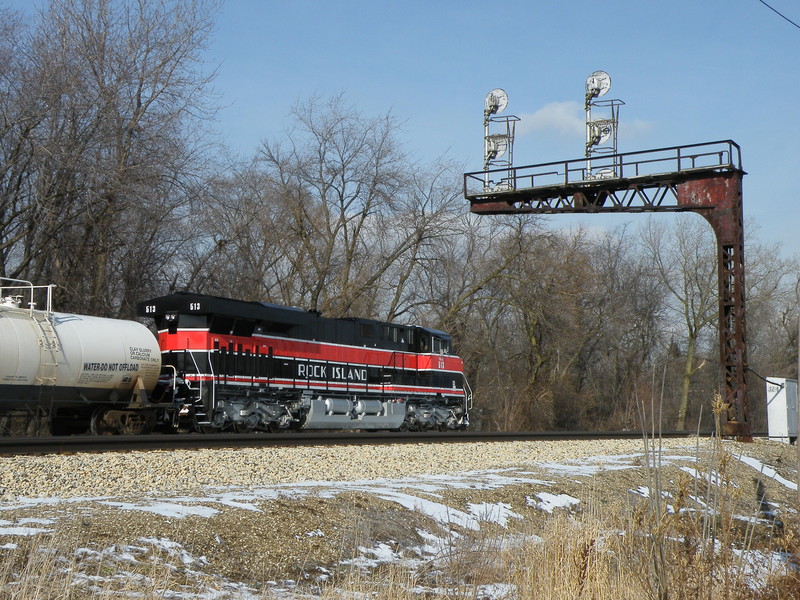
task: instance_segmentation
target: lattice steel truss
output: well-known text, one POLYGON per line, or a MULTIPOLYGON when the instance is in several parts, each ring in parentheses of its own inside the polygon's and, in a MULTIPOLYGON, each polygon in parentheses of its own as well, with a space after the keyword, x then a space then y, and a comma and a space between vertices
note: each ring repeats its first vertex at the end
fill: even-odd
POLYGON ((587 171, 585 158, 565 161, 469 173, 464 174, 464 194, 471 204, 471 212, 478 214, 535 214, 612 212, 664 212, 693 211, 703 216, 711 225, 716 235, 718 250, 719 319, 721 375, 721 393, 728 407, 722 430, 725 435, 746 439, 751 437, 747 403, 745 321, 743 222, 741 150, 735 142, 727 140, 714 142, 603 156, 592 160, 592 173, 604 173, 596 177, 587 171))

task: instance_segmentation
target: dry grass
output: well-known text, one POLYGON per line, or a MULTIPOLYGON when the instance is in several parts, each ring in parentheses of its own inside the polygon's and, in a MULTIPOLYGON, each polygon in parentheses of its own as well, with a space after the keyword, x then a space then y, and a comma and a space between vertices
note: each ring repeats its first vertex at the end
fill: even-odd
MULTIPOLYGON (((356 569, 343 574, 328 585, 322 597, 328 599, 341 598, 344 589, 358 598, 389 600, 448 598, 477 600, 500 597, 517 600, 684 600, 786 600, 800 598, 800 575, 795 564, 764 559, 754 571, 752 558, 765 557, 765 547, 760 554, 746 552, 751 530, 734 526, 730 513, 724 513, 713 519, 693 511, 667 510, 655 502, 645 501, 627 514, 597 515, 587 511, 578 516, 565 514, 548 519, 543 527, 515 532, 506 538, 479 538, 468 544, 462 539, 459 546, 438 560, 412 572, 396 564, 368 575, 356 569)), ((784 535, 772 540, 772 550, 782 552, 793 561, 800 557, 796 523, 783 526, 784 535)), ((676 495, 687 494, 689 483, 687 478, 676 495)))
MULTIPOLYGON (((369 571, 353 567, 337 573, 322 586, 298 588, 298 597, 340 598, 344 597, 396 600, 445 598, 462 599, 503 598, 523 600, 628 599, 780 600, 800 597, 800 577, 797 570, 786 570, 782 564, 767 565, 756 580, 741 550, 747 550, 749 530, 735 527, 724 512, 712 521, 697 512, 653 512, 653 503, 644 501, 627 514, 597 515, 588 510, 579 515, 560 514, 531 530, 523 528, 503 537, 482 536, 453 539, 452 547, 435 559, 412 568, 396 563, 369 571)), ((166 556, 149 555, 133 565, 111 555, 75 555, 74 548, 40 547, 32 541, 18 562, 0 566, 0 597, 18 600, 48 599, 67 600, 134 597, 147 600, 169 598, 215 588, 223 599, 220 582, 194 574, 171 563, 166 556)), ((798 558, 800 551, 795 527, 784 525, 782 536, 771 541, 772 548, 798 558)), ((287 598, 262 587, 261 598, 287 598)), ((687 479, 677 494, 686 493, 687 479)), ((252 589, 261 587, 249 582, 252 589)))
POLYGON ((495 554, 492 560, 482 560, 479 568, 461 566, 457 570, 471 572, 468 579, 456 579, 455 572, 438 571, 434 574, 410 573, 396 566, 366 577, 357 571, 331 584, 322 596, 327 599, 340 598, 344 589, 358 597, 380 599, 460 598, 477 600, 490 597, 492 586, 503 585, 506 592, 505 598, 520 600, 572 600, 584 598, 593 600, 698 599, 718 599, 787 600, 800 597, 800 580, 797 573, 777 569, 755 585, 746 568, 746 562, 735 558, 734 553, 720 552, 713 558, 701 556, 692 541, 679 541, 659 547, 642 536, 632 542, 629 531, 612 533, 599 524, 558 517, 550 522, 539 541, 526 543, 516 549, 495 554), (664 555, 662 579, 654 574, 654 557, 664 555))
POLYGON ((145 600, 180 598, 179 593, 204 588, 205 575, 192 571, 164 549, 142 545, 125 548, 112 547, 96 550, 96 544, 87 539, 77 550, 74 538, 53 535, 45 546, 36 538, 29 538, 11 560, 4 561, 0 570, 0 600, 83 600, 93 598, 135 598, 145 600))

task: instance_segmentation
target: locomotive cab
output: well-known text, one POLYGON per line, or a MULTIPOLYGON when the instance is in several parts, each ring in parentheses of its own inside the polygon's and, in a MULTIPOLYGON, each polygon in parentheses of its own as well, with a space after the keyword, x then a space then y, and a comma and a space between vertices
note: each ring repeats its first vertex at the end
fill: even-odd
POLYGON ((443 332, 433 329, 418 327, 417 342, 413 351, 424 354, 430 353, 435 354, 451 354, 452 337, 443 332))

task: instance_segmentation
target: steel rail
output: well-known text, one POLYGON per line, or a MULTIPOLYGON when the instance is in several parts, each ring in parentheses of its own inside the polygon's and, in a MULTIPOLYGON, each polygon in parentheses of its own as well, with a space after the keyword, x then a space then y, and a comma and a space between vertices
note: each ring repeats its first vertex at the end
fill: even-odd
MULTIPOLYGON (((0 456, 7 456, 140 451, 170 451, 178 449, 222 449, 272 447, 313 446, 457 443, 618 439, 695 437, 698 433, 673 431, 664 432, 620 431, 595 432, 579 431, 553 431, 545 432, 378 432, 255 434, 209 434, 113 436, 51 436, 18 438, 0 437, 0 456)), ((713 432, 700 432, 700 437, 712 436, 713 432)))

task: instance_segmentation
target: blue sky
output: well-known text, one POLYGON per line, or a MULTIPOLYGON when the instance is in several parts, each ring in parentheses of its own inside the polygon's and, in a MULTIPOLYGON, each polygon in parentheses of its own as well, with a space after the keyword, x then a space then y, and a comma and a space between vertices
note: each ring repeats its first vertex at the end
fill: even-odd
MULTIPOLYGON (((514 154, 515 166, 582 157, 584 132, 582 105, 585 79, 598 68, 610 73, 613 85, 606 98, 622 99, 619 151, 623 152, 733 138, 743 148, 745 221, 756 225, 759 240, 780 242, 786 256, 800 253, 800 201, 794 189, 800 165, 800 77, 798 70, 800 31, 757 0, 602 0, 477 2, 469 0, 386 1, 350 0, 226 0, 218 19, 218 28, 206 58, 220 67, 215 86, 223 106, 217 123, 222 140, 237 153, 249 157, 263 140, 277 140, 288 125, 291 106, 316 94, 324 98, 341 94, 368 117, 391 113, 403 124, 402 137, 406 150, 425 162, 444 156, 472 171, 482 168, 482 116, 484 96, 496 86, 505 89, 510 99, 506 113, 521 117, 514 154)), ((771 6, 800 24, 800 4, 795 0, 767 0, 771 6)), ((641 216, 597 217, 607 224, 640 220, 641 216)), ((575 224, 573 216, 552 221, 575 224)))
MULTIPOLYGON (((482 169, 482 103, 488 91, 499 86, 510 95, 506 113, 521 116, 514 156, 516 166, 580 157, 583 153, 583 96, 585 79, 599 68, 611 74, 612 86, 606 98, 621 98, 619 151, 631 151, 732 138, 743 147, 745 220, 756 225, 759 240, 779 242, 787 256, 800 251, 800 199, 794 190, 800 165, 800 31, 757 0, 604 0, 475 2, 440 0, 392 2, 292 0, 287 2, 227 0, 209 58, 220 65, 217 88, 225 105, 218 123, 230 147, 249 155, 262 139, 278 139, 293 104, 314 94, 327 97, 340 93, 367 115, 391 113, 404 124, 402 137, 408 151, 427 161, 443 155, 465 165, 467 171, 482 169)), ((770 5, 800 23, 800 4, 793 0, 770 0, 770 5)), ((611 224, 641 217, 602 217, 611 224)))

